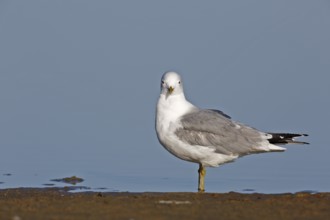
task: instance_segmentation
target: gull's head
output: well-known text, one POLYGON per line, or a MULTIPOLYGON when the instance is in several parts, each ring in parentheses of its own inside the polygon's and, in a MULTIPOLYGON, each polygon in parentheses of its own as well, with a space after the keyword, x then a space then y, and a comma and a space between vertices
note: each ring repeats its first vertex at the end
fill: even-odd
POLYGON ((165 95, 167 99, 169 96, 181 94, 183 93, 183 89, 180 75, 175 72, 174 72, 170 71, 172 72, 167 72, 163 74, 161 81, 161 94, 165 95))

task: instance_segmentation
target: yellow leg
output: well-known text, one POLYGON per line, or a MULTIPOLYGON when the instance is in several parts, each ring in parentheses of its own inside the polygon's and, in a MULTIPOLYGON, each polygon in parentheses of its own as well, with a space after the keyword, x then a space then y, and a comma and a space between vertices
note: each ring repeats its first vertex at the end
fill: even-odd
POLYGON ((205 190, 204 182, 204 178, 206 174, 206 170, 201 163, 200 165, 199 163, 199 167, 198 171, 199 175, 198 188, 198 192, 204 192, 205 190))

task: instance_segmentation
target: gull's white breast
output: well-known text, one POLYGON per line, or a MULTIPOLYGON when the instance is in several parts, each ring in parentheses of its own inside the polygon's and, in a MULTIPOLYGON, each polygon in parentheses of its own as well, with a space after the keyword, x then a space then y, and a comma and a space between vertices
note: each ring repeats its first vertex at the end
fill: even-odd
POLYGON ((157 106, 156 119, 156 128, 158 139, 165 149, 175 156, 181 159, 188 161, 202 164, 206 166, 217 166, 223 163, 228 162, 237 158, 237 156, 219 154, 214 152, 215 151, 212 146, 208 147, 196 145, 190 145, 180 140, 175 133, 176 129, 177 129, 181 126, 180 119, 183 115, 192 111, 197 108, 185 99, 183 95, 171 96, 167 98, 163 95, 161 95, 158 102, 157 106))

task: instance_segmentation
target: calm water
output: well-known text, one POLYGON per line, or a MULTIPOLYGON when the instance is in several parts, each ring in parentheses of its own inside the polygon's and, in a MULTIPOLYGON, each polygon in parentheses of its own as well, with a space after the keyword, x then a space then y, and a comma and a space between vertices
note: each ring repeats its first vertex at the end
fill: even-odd
MULTIPOLYGON (((12 174, 9 176, 5 173, 0 179, 0 189, 23 187, 58 187, 71 186, 78 187, 72 191, 87 191, 128 192, 194 192, 197 185, 197 178, 178 178, 162 177, 164 178, 145 176, 119 176, 103 173, 87 173, 81 177, 85 179, 83 182, 75 185, 51 181, 48 175, 42 174, 29 174, 12 174)), ((231 191, 247 193, 253 192, 270 193, 278 193, 306 191, 311 192, 326 192, 330 191, 329 180, 315 174, 315 179, 309 180, 297 175, 292 181, 292 177, 283 176, 271 177, 267 179, 263 178, 251 178, 247 179, 237 178, 223 178, 219 180, 209 177, 206 180, 206 187, 207 192, 227 192, 231 191)))
POLYGON ((268 154, 248 156, 219 168, 208 169, 206 179, 206 190, 210 192, 261 192, 272 193, 306 191, 330 191, 330 148, 329 144, 330 118, 330 52, 330 10, 329 1, 287 0, 269 1, 179 1, 171 0, 154 3, 150 1, 93 1, 83 0, 61 1, 18 1, 0 1, 0 188, 62 186, 66 184, 49 181, 53 179, 76 176, 86 179, 77 186, 84 186, 92 190, 141 192, 146 191, 196 191, 197 181, 197 165, 182 161, 172 156, 159 145, 154 128, 155 105, 159 94, 160 78, 164 71, 173 70, 182 74, 186 97, 193 103, 203 108, 221 109, 234 119, 265 131, 309 133, 309 137, 302 140, 310 142, 310 146, 290 146, 285 153, 268 154))
MULTIPOLYGON (((62 171, 44 172, 24 172, 0 173, 0 189, 22 187, 59 187, 70 186, 74 187, 72 192, 85 191, 130 192, 195 192, 197 184, 197 170, 188 169, 189 173, 182 177, 174 175, 167 176, 160 173, 138 174, 118 174, 107 172, 102 172, 94 171, 71 173, 68 176, 60 173, 66 173, 62 171), (84 179, 84 181, 75 185, 51 181, 54 179, 73 176, 74 175, 84 179)), ((208 168, 206 179, 206 188, 207 192, 227 192, 232 191, 246 193, 260 192, 261 193, 278 193, 307 191, 310 192, 326 192, 330 191, 330 177, 320 172, 311 173, 302 170, 293 174, 289 171, 283 170, 275 174, 272 172, 268 173, 263 171, 252 172, 244 175, 244 174, 231 173, 230 164, 220 168, 208 168)))

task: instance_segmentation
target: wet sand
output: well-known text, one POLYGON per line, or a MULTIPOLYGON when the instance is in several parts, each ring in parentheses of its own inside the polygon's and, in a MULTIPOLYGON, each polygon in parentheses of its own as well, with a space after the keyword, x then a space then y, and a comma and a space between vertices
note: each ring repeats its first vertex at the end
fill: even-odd
POLYGON ((0 219, 24 220, 29 219, 133 219, 237 219, 267 219, 271 220, 286 219, 330 219, 330 193, 319 193, 313 194, 307 193, 285 194, 244 194, 231 192, 229 193, 109 193, 86 192, 82 193, 71 193, 67 192, 66 188, 20 188, 16 189, 6 189, 0 190, 0 219))

